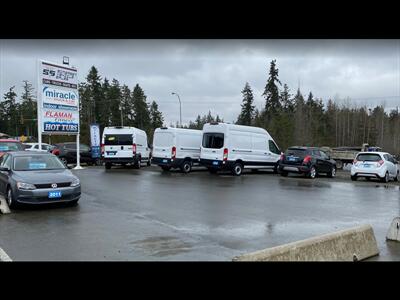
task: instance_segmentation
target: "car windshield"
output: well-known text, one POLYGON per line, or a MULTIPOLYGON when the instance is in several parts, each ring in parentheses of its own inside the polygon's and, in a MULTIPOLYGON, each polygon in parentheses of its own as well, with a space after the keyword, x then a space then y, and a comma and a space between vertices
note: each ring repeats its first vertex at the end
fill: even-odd
POLYGON ((378 154, 370 154, 366 153, 364 154, 360 154, 357 156, 357 160, 360 161, 367 161, 376 162, 382 159, 380 155, 378 154))
POLYGON ((21 143, 15 142, 0 142, 0 150, 1 152, 16 151, 20 151, 24 150, 24 148, 21 143))
POLYGON ((14 171, 23 171, 44 170, 50 170, 65 169, 64 165, 57 157, 50 155, 34 155, 30 156, 18 156, 14 158, 14 171))
POLYGON ((204 148, 219 149, 223 147, 224 143, 224 134, 222 133, 204 133, 203 136, 203 140, 202 145, 204 148))

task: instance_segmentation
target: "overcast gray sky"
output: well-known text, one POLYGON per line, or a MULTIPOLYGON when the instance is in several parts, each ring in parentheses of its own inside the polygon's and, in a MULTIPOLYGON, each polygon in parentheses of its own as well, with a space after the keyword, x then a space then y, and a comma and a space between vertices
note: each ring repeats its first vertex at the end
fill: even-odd
POLYGON ((93 65, 97 67, 102 77, 115 78, 122 84, 127 84, 131 89, 137 82, 143 88, 149 102, 156 99, 167 123, 179 121, 179 105, 176 96, 171 95, 172 91, 179 93, 182 101, 183 124, 193 120, 198 114, 206 114, 210 109, 213 114, 218 114, 228 122, 235 121, 240 110, 241 92, 246 82, 250 83, 254 93, 256 106, 260 108, 265 104, 262 94, 268 75, 270 60, 276 59, 281 83, 287 83, 294 94, 300 81, 301 90, 305 96, 311 91, 315 96, 324 100, 350 97, 356 104, 371 106, 384 103, 386 108, 393 108, 400 105, 400 40, 0 40, 0 91, 2 96, 14 84, 19 95, 24 79, 36 83, 36 60, 41 59, 61 63, 63 55, 70 56, 70 64, 78 68, 80 81, 84 81, 89 69, 93 65))

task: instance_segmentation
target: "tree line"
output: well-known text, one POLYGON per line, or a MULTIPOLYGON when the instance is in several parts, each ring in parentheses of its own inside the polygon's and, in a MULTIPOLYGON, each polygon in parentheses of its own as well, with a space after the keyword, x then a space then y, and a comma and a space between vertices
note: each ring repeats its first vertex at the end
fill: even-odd
MULTIPOLYGON (((340 102, 328 99, 324 105, 323 99, 315 97, 311 91, 305 97, 299 88, 293 94, 287 84, 282 84, 279 78, 279 70, 276 65, 276 59, 270 63, 267 79, 262 96, 266 100, 263 107, 257 108, 254 103, 254 95, 250 84, 246 83, 241 93, 243 98, 240 113, 237 118, 236 124, 261 127, 267 129, 282 150, 294 145, 315 146, 360 146, 364 143, 381 147, 386 151, 396 154, 400 154, 400 115, 398 107, 387 112, 382 104, 372 108, 354 105, 350 99, 346 99, 340 102)), ((151 143, 155 127, 163 127, 164 119, 156 101, 148 102, 144 90, 137 84, 131 89, 125 84, 121 85, 117 79, 102 78, 94 65, 89 71, 85 82, 79 83, 80 107, 80 121, 81 141, 88 144, 90 140, 89 126, 93 123, 99 123, 101 130, 106 126, 113 126, 117 125, 132 126, 145 130, 151 143)), ((34 90, 28 81, 23 81, 23 90, 20 99, 14 91, 15 87, 11 87, 0 102, 0 132, 6 133, 13 136, 37 136, 37 104, 34 90)), ((201 130, 206 122, 224 122, 219 115, 213 116, 210 111, 203 116, 199 115, 195 119, 182 127, 201 130)), ((71 136, 52 136, 51 143, 75 139, 71 136)), ((44 141, 49 141, 49 137, 45 136, 44 141)))
POLYGON ((265 105, 260 110, 254 106, 254 95, 249 83, 246 83, 241 93, 243 97, 240 113, 235 124, 255 126, 267 129, 281 148, 285 149, 290 146, 328 146, 332 147, 345 146, 360 146, 364 143, 381 147, 388 152, 400 155, 400 113, 398 107, 387 112, 383 104, 372 108, 354 105, 349 98, 339 103, 329 98, 325 106, 322 98, 315 97, 311 91, 305 98, 299 88, 293 95, 287 84, 282 84, 279 78, 279 72, 274 59, 270 64, 267 82, 262 95, 265 99, 265 105))

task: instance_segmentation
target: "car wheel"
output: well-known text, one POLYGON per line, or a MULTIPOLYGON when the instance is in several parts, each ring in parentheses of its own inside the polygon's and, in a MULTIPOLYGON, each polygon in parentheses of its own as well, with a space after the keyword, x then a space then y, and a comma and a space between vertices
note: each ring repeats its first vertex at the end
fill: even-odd
POLYGON ((16 208, 18 204, 14 199, 14 196, 12 192, 12 188, 11 190, 10 186, 7 190, 7 198, 6 200, 9 207, 10 208, 16 208))
POLYGON ((68 203, 70 206, 76 206, 78 204, 79 198, 77 199, 72 201, 68 203))
POLYGON ((334 167, 332 167, 331 171, 327 174, 329 178, 334 178, 336 175, 336 168, 334 167))
POLYGON ((242 173, 243 167, 241 163, 235 163, 235 164, 232 169, 232 174, 236 176, 240 176, 242 173))
POLYGON ((399 170, 394 178, 394 181, 398 182, 400 179, 400 177, 399 170))
POLYGON ((161 166, 162 170, 165 171, 170 171, 171 167, 167 166, 161 166))
POLYGON ((288 176, 288 172, 281 172, 281 176, 286 177, 288 176))
POLYGON ((382 182, 387 183, 389 182, 389 174, 387 171, 385 175, 382 179, 381 177, 381 180, 382 182))
POLYGON ((191 172, 192 166, 192 165, 191 161, 184 161, 184 162, 181 167, 181 171, 184 173, 188 173, 191 172))
POLYGON ((317 172, 314 166, 313 165, 310 169, 309 174, 308 172, 308 177, 312 179, 314 179, 316 177, 317 173, 317 172))
POLYGON ((351 176, 351 180, 353 181, 357 181, 357 176, 351 176))
POLYGON ((112 164, 108 162, 106 162, 105 165, 105 169, 111 169, 112 164))

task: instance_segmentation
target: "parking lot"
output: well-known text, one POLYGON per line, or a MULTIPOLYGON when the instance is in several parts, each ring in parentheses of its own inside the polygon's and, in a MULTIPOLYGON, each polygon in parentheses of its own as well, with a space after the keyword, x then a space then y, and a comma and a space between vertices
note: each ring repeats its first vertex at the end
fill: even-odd
POLYGON ((245 172, 240 178, 229 175, 213 175, 199 168, 188 175, 177 172, 163 172, 157 167, 153 166, 140 169, 126 168, 114 168, 106 171, 103 167, 86 167, 82 170, 72 171, 81 179, 82 195, 79 205, 73 207, 62 205, 20 208, 7 215, 0 215, 0 245, 13 260, 48 260, 52 261, 87 260, 143 260, 147 261, 162 260, 207 260, 230 260, 237 255, 367 223, 373 227, 380 251, 380 256, 369 260, 400 260, 400 243, 385 241, 385 235, 393 218, 400 215, 400 187, 398 183, 367 182, 361 179, 356 182, 350 181, 349 174, 343 171, 334 179, 319 177, 313 180, 295 176, 284 177, 264 171, 255 173, 245 172))

